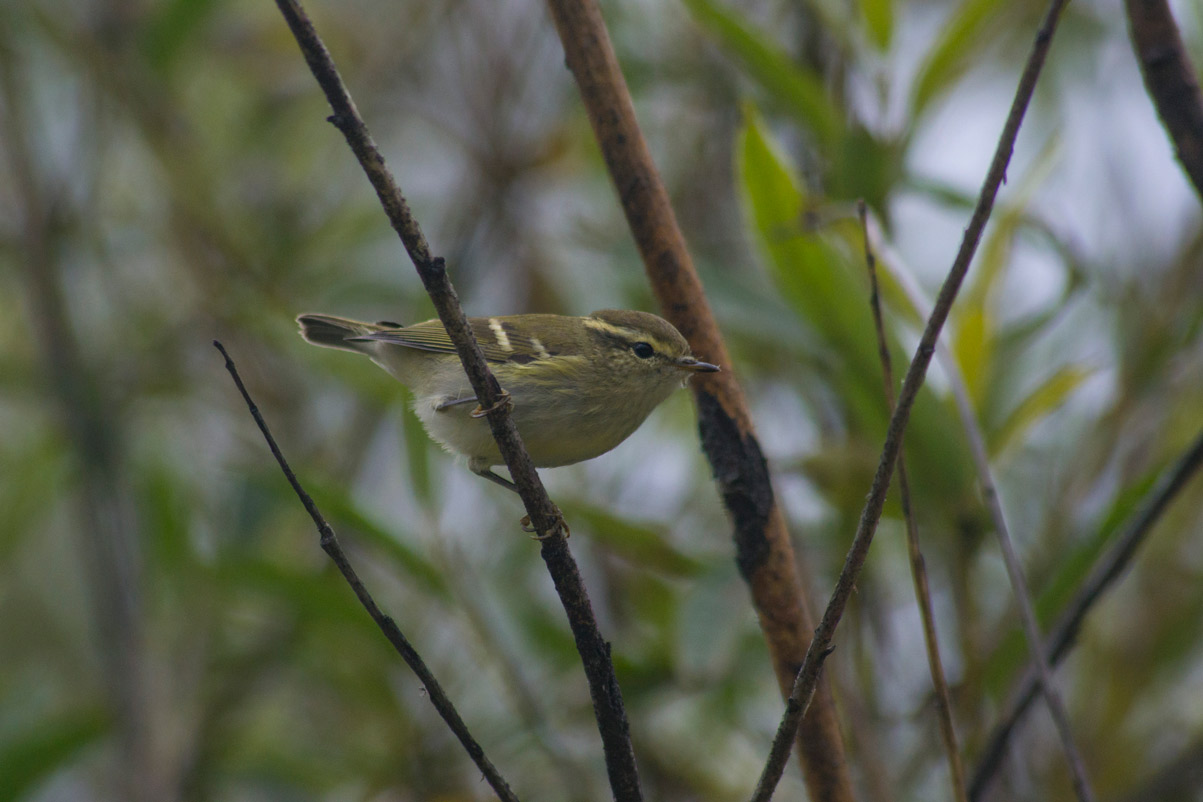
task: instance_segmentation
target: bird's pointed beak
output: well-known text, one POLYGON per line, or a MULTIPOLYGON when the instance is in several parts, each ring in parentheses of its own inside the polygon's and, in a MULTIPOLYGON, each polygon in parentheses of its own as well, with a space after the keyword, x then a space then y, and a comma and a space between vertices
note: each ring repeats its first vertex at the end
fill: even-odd
POLYGON ((711 373, 721 371, 718 366, 705 362, 700 361, 692 357, 687 356, 676 359, 676 365, 679 369, 693 373, 711 373))

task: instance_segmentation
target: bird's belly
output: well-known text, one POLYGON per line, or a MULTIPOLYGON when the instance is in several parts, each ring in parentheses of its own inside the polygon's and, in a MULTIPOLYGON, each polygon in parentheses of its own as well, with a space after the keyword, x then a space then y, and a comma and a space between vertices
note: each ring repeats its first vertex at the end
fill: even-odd
MULTIPOLYGON (((528 452, 537 467, 554 467, 572 464, 596 457, 616 447, 642 423, 648 414, 623 416, 629 419, 616 426, 612 419, 605 423, 600 409, 579 409, 570 404, 542 405, 515 403, 513 417, 528 452)), ((438 408, 444 399, 427 397, 416 400, 415 409, 430 436, 451 452, 464 455, 482 464, 499 465, 504 463, 485 417, 472 418, 470 413, 477 408, 476 401, 438 408)))

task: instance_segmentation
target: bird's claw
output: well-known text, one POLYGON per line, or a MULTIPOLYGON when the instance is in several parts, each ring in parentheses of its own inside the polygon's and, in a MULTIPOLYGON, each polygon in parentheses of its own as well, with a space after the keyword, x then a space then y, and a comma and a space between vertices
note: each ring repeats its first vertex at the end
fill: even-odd
POLYGON ((548 532, 543 534, 537 534, 537 530, 532 524, 530 516, 525 514, 520 521, 520 526, 524 532, 532 533, 532 540, 543 541, 555 536, 558 532, 562 532, 565 539, 570 537, 570 529, 564 517, 557 507, 555 511, 556 518, 548 532))
POLYGON ((474 419, 484 417, 490 413, 503 407, 511 403, 511 397, 508 391, 502 389, 498 400, 493 404, 487 408, 483 408, 479 403, 470 413, 470 417, 474 419))

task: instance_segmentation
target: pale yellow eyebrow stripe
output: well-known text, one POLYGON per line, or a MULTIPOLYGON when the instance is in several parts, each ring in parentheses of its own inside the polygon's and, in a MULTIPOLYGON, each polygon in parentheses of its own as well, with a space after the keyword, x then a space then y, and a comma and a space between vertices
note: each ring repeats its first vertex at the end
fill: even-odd
POLYGON ((663 352, 667 350, 664 342, 650 333, 636 331, 624 326, 616 326, 604 321, 589 317, 583 318, 583 322, 586 327, 608 335, 613 336, 628 342, 633 342, 637 340, 648 342, 659 352, 663 352))
POLYGON ((624 339, 629 339, 633 336, 633 332, 626 328, 613 325, 607 322, 592 318, 587 317, 583 319, 584 326, 609 335, 620 337, 624 339))
POLYGON ((498 344, 504 351, 511 352, 514 350, 510 342, 508 335, 505 331, 500 321, 496 318, 489 318, 489 326, 494 334, 498 344))

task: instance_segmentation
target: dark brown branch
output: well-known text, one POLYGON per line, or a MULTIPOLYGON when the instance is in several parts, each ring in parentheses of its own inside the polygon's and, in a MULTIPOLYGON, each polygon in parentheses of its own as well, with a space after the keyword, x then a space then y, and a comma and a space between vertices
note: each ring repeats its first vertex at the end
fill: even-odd
MULTIPOLYGON (((694 352, 725 367, 723 371, 691 381, 697 404, 702 445, 710 462, 725 505, 733 521, 736 561, 751 593, 783 697, 787 696, 810 641, 814 621, 801 585, 784 517, 775 499, 769 472, 752 424, 748 406, 696 272, 669 201, 635 117, 633 105, 596 0, 549 0, 548 4, 571 69, 662 312, 689 341, 694 352)), ((839 725, 831 699, 824 684, 798 732, 799 750, 810 798, 830 802, 851 802, 853 795, 839 725)))
POLYGON ((1166 0, 1124 0, 1130 27, 1130 34, 1147 90, 1174 145, 1176 155, 1199 195, 1203 198, 1203 99, 1195 73, 1166 0))
MULTIPOLYGON (((1107 591, 1123 574, 1138 550, 1175 497, 1203 466, 1203 432, 1199 433, 1191 447, 1160 478, 1125 525, 1119 537, 1097 564, 1051 629, 1045 641, 1044 650, 1050 665, 1056 665, 1068 654, 1088 613, 1107 591)), ((988 739, 971 782, 969 799, 976 800, 982 797, 1002 762, 1010 736, 1019 720, 1034 700, 1039 689, 1035 676, 1029 670, 1011 695, 999 723, 988 739)))
POLYGON ((353 568, 332 528, 324 518, 315 503, 301 485, 280 450, 265 421, 241 379, 232 360, 220 342, 215 340, 213 344, 225 359, 225 366, 286 478, 318 529, 321 547, 336 565, 362 605, 394 648, 411 669, 425 688, 427 696, 499 797, 507 802, 519 802, 517 798, 471 734, 461 717, 430 670, 390 616, 381 611, 353 568))
MULTIPOLYGON (((900 502, 906 526, 909 562, 921 619, 929 668, 935 692, 937 719, 949 766, 953 797, 958 802, 967 802, 964 769, 952 715, 952 704, 940 653, 938 634, 932 608, 930 589, 924 560, 919 544, 918 525, 912 509, 906 465, 904 444, 900 443, 897 462, 900 502)), ((895 407, 893 367, 881 307, 875 255, 871 245, 865 201, 859 200, 858 209, 862 230, 865 261, 870 283, 870 300, 883 376, 885 398, 891 413, 895 407)))
POLYGON ((966 275, 1005 175, 1018 133, 1044 62, 1066 0, 1053 0, 1037 33, 975 208, 950 271, 942 285, 904 380, 897 405, 889 423, 882 453, 856 533, 837 583, 796 680, 789 701, 753 799, 757 802, 767 802, 780 779, 798 723, 812 697, 824 660, 831 650, 834 634, 868 553, 883 507, 909 415, 932 359, 940 333, 966 275))
POLYGON ((585 671, 602 741, 607 771, 616 801, 635 802, 642 799, 628 724, 607 643, 600 633, 584 584, 566 543, 563 519, 551 501, 510 417, 508 398, 488 368, 447 275, 442 258, 432 257, 423 235, 347 91, 328 52, 299 4, 294 0, 276 1, 334 112, 330 120, 340 129, 375 189, 390 222, 399 235, 453 343, 482 409, 488 410, 486 418, 533 525, 542 538, 541 552, 568 618, 585 671))

